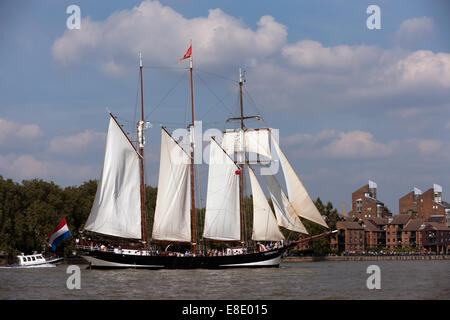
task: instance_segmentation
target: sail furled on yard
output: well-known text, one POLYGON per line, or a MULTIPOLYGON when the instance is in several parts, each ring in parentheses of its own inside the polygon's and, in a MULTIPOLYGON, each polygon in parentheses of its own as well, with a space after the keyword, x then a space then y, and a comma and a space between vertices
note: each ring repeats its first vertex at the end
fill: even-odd
POLYGON ((328 226, 321 215, 308 193, 289 162, 277 143, 276 139, 271 135, 272 144, 277 152, 285 178, 288 197, 289 201, 297 215, 328 228, 328 226))
POLYGON ((161 144, 160 166, 156 204, 154 222, 153 226, 152 239, 174 241, 187 242, 191 242, 190 210, 191 202, 190 179, 190 157, 167 132, 165 129, 162 129, 161 144))
POLYGON ((239 190, 239 168, 230 157, 218 144, 212 137, 211 139, 207 194, 204 231, 202 237, 210 239, 228 241, 240 240, 240 213, 239 190))
POLYGON ((251 167, 249 167, 250 182, 252 190, 253 210, 253 226, 252 239, 259 241, 275 241, 284 240, 284 236, 280 231, 278 227, 277 221, 272 211, 261 187, 251 167))
POLYGON ((106 147, 103 167, 96 194, 91 211, 84 228, 86 230, 108 235, 120 237, 124 238, 137 239, 141 238, 141 213, 140 190, 140 157, 135 149, 111 114, 106 142, 106 147))
POLYGON ((235 130, 229 130, 224 133, 222 143, 222 147, 227 154, 231 155, 234 153, 245 152, 249 152, 258 154, 270 158, 270 154, 269 135, 270 133, 268 128, 260 128, 262 129, 235 130))
POLYGON ((278 225, 290 230, 305 234, 309 234, 306 229, 294 211, 287 197, 276 179, 274 175, 264 175, 271 197, 277 219, 278 225))

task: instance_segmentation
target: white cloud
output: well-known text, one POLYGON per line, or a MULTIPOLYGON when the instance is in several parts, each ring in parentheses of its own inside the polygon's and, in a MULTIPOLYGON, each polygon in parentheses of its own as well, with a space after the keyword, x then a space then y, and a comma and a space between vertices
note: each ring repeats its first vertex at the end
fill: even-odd
POLYGON ((416 108, 416 112, 431 107, 439 107, 448 103, 450 96, 450 53, 435 53, 425 50, 409 52, 362 46, 345 46, 325 47, 320 43, 308 40, 285 46, 282 50, 281 58, 277 60, 265 60, 248 72, 248 84, 251 88, 257 104, 262 108, 293 110, 321 113, 327 111, 354 110, 359 113, 395 113, 397 109, 416 108))
POLYGON ((174 64, 181 58, 188 46, 190 38, 193 42, 193 51, 194 61, 198 61, 202 65, 234 63, 250 63, 252 59, 269 55, 277 51, 286 41, 287 34, 285 26, 277 22, 270 16, 263 16, 257 23, 257 27, 255 31, 248 27, 240 20, 226 14, 220 9, 210 9, 208 16, 187 19, 171 8, 163 5, 157 1, 143 1, 140 5, 129 10, 120 11, 113 14, 103 21, 92 21, 89 17, 82 20, 81 29, 76 32, 66 31, 63 36, 56 40, 52 49, 54 58, 62 64, 67 65, 79 62, 85 59, 89 61, 101 61, 103 71, 115 73, 122 72, 121 62, 126 61, 137 61, 138 53, 142 52, 144 56, 144 64, 174 64))
POLYGON ((282 48, 282 57, 285 58, 290 65, 302 68, 308 70, 327 72, 343 72, 347 73, 351 70, 357 69, 363 66, 370 66, 374 61, 378 60, 382 50, 376 47, 363 45, 357 46, 351 46, 343 45, 331 47, 324 47, 320 42, 309 40, 303 40, 293 45, 287 45, 282 48))
POLYGON ((434 28, 434 23, 432 18, 426 17, 422 17, 420 18, 413 18, 403 21, 395 34, 395 40, 397 45, 404 47, 408 47, 415 46, 425 40, 433 34, 434 28))
POLYGON ((376 158, 390 156, 394 150, 394 144, 384 144, 376 141, 371 133, 357 130, 346 133, 343 132, 339 134, 338 138, 319 151, 326 156, 329 156, 335 158, 376 158))
POLYGON ((24 140, 33 140, 43 135, 42 131, 38 125, 34 124, 26 124, 24 125, 13 121, 9 121, 5 119, 0 118, 0 145, 4 145, 17 143, 17 139, 24 140))
MULTIPOLYGON (((450 54, 427 51, 410 51, 363 45, 348 45, 326 46, 318 41, 302 40, 292 44, 287 43, 287 28, 270 16, 262 16, 254 29, 246 26, 243 21, 225 13, 220 9, 211 9, 207 16, 188 18, 157 1, 144 1, 139 5, 129 10, 123 10, 112 14, 103 21, 94 21, 88 17, 82 20, 81 30, 67 32, 53 43, 53 57, 62 64, 69 65, 86 61, 97 61, 103 72, 117 76, 130 69, 124 65, 136 64, 140 50, 144 55, 144 64, 174 65, 187 49, 189 40, 193 40, 194 63, 198 66, 235 68, 239 65, 249 65, 247 76, 249 87, 259 108, 311 111, 318 113, 326 111, 354 110, 360 113, 387 112, 395 115, 397 110, 407 116, 404 112, 405 107, 415 109, 416 114, 432 105, 423 105, 422 101, 432 94, 435 106, 450 99, 450 54)), ((421 30, 433 31, 433 22, 429 17, 405 20, 397 33, 404 38, 421 30)))
POLYGON ((320 142, 325 140, 325 141, 330 139, 338 135, 338 132, 335 130, 328 130, 328 129, 322 131, 315 135, 313 134, 298 133, 285 137, 281 137, 281 143, 286 146, 296 145, 301 144, 310 144, 315 145, 320 142))
POLYGON ((434 139, 413 138, 403 139, 396 139, 385 142, 377 141, 372 133, 359 130, 344 132, 327 129, 314 134, 295 134, 287 137, 281 140, 282 145, 294 150, 293 153, 296 158, 325 159, 386 159, 406 161, 409 163, 420 163, 421 161, 436 162, 450 160, 450 142, 434 139))
POLYGON ((107 134, 102 132, 97 132, 90 130, 84 130, 86 131, 69 136, 61 136, 55 137, 49 141, 49 151, 54 153, 63 154, 76 154, 88 151, 96 147, 100 147, 104 146, 105 139, 107 134))
POLYGON ((9 154, 7 155, 0 155, 0 171, 5 178, 12 178, 15 180, 30 179, 39 178, 48 180, 69 182, 76 181, 82 182, 85 179, 91 179, 98 175, 96 167, 88 165, 84 166, 71 164, 59 161, 42 160, 33 155, 27 154, 18 155, 16 154, 9 154))

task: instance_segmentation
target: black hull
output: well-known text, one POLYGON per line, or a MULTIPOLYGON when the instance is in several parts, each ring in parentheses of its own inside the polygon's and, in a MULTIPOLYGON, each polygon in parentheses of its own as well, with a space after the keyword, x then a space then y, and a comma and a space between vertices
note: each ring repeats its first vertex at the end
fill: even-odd
POLYGON ((280 262, 283 254, 287 248, 282 248, 263 252, 225 256, 217 256, 207 257, 203 256, 193 257, 160 256, 121 254, 112 252, 94 251, 81 251, 77 253, 89 262, 91 268, 102 269, 130 268, 149 269, 196 269, 200 268, 207 269, 234 268, 258 268, 279 267, 280 262))

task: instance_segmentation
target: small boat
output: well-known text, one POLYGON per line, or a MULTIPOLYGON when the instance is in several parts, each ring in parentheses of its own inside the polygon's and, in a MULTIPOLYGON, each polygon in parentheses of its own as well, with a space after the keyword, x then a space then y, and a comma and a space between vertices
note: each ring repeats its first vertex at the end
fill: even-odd
POLYGON ((46 259, 42 254, 22 255, 24 254, 16 256, 18 257, 18 263, 16 264, 6 266, 5 268, 24 268, 47 267, 55 267, 57 263, 62 261, 64 259, 62 258, 55 258, 50 260, 46 260, 46 259))

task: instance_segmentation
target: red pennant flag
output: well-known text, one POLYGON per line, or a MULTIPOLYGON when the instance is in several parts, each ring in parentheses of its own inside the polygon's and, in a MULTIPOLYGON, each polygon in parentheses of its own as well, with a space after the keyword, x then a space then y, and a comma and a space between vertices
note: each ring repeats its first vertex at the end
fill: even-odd
POLYGON ((180 62, 185 59, 193 57, 192 56, 192 43, 189 48, 187 50, 185 54, 179 61, 180 62))
POLYGON ((236 175, 240 175, 241 174, 241 170, 236 170, 235 173, 236 175))

